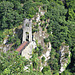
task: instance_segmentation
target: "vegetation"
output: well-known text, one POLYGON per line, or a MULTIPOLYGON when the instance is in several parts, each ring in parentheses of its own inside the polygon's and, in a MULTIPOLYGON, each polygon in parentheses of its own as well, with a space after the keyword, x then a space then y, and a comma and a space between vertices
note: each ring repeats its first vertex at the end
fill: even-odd
POLYGON ((7 75, 5 74, 10 75, 17 74, 21 75, 22 73, 23 71, 24 73, 24 69, 23 69, 25 64, 25 60, 27 59, 23 58, 19 55, 17 54, 19 53, 15 52, 9 53, 11 52, 3 53, 1 51, 0 56, 0 71, 1 75, 7 75))
POLYGON ((37 45, 37 46, 33 51, 34 53, 38 53, 38 56, 41 56, 44 49, 43 49, 41 45, 37 45))

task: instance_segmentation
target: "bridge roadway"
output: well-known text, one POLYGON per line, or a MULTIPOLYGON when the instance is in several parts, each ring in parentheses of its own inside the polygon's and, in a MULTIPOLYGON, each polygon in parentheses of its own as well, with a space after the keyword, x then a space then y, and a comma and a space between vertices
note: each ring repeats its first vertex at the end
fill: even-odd
POLYGON ((19 54, 21 54, 23 50, 24 48, 25 50, 25 47, 30 43, 27 41, 23 43, 15 50, 19 52, 19 54))

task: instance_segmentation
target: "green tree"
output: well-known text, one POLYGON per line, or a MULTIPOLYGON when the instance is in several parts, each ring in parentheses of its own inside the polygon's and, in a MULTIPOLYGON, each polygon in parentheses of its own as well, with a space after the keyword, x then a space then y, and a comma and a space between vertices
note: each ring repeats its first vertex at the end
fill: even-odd
POLYGON ((39 60, 38 58, 38 54, 36 53, 37 54, 33 54, 31 60, 33 65, 33 69, 34 67, 37 71, 38 68, 38 64, 39 60))
POLYGON ((62 73, 60 74, 62 75, 72 75, 72 73, 67 70, 66 70, 62 73))
POLYGON ((1 51, 0 56, 0 69, 1 75, 7 75, 5 74, 9 75, 13 75, 13 74, 17 75, 17 74, 21 75, 24 71, 24 66, 26 58, 25 60, 25 58, 20 56, 19 54, 18 56, 18 52, 12 52, 12 53, 8 51, 9 52, 3 53, 1 51))
POLYGON ((24 16, 25 14, 27 18, 31 18, 35 16, 33 15, 37 14, 35 13, 38 12, 38 7, 37 9, 36 3, 34 3, 31 1, 24 3, 23 10, 24 8, 23 14, 24 12, 24 16))
POLYGON ((18 26, 19 25, 21 20, 22 20, 22 16, 17 13, 17 12, 13 10, 14 6, 12 2, 4 1, 0 3, 0 26, 2 29, 9 28, 13 28, 14 26, 18 26))
POLYGON ((49 66, 45 66, 42 71, 43 74, 46 75, 52 75, 50 69, 50 67, 49 66))

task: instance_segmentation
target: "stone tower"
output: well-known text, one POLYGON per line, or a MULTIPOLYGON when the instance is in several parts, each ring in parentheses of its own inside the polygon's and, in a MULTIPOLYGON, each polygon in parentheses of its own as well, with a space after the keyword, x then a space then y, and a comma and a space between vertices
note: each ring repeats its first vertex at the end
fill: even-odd
POLYGON ((23 38, 22 43, 26 41, 32 42, 30 41, 32 41, 32 20, 30 19, 24 19, 23 32, 23 38), (28 40, 25 39, 27 39, 27 35, 28 37, 29 35, 28 40), (29 34, 27 34, 27 33, 28 33, 29 34))

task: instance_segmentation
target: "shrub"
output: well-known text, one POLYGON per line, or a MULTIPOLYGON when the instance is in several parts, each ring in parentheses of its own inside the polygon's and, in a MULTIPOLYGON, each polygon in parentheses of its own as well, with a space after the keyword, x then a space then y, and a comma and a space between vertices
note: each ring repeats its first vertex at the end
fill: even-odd
POLYGON ((67 58, 69 54, 67 53, 65 53, 65 58, 67 58))
POLYGON ((45 61, 45 57, 43 55, 42 59, 42 63, 45 61))
POLYGON ((50 69, 50 67, 49 66, 45 66, 42 71, 43 74, 47 71, 51 70, 50 69))

